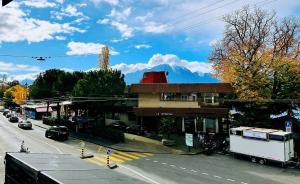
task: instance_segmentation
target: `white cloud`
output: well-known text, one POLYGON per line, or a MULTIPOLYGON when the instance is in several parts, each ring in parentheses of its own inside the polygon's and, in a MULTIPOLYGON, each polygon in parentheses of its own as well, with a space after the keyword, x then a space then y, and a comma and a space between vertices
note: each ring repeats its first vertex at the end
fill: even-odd
POLYGON ((55 7, 56 4, 52 2, 50 2, 47 0, 26 0, 19 3, 26 5, 27 6, 28 6, 36 8, 48 8, 55 7))
POLYGON ((77 19, 72 22, 74 23, 79 23, 85 20, 87 20, 90 18, 82 13, 83 12, 78 11, 78 8, 81 8, 87 6, 86 4, 81 4, 71 5, 69 4, 66 8, 62 8, 60 12, 56 11, 50 11, 52 19, 53 17, 59 20, 63 20, 64 17, 78 17, 77 19))
MULTIPOLYGON (((94 54, 98 54, 100 53, 102 48, 105 46, 104 44, 92 43, 73 42, 72 42, 69 42, 67 46, 69 49, 69 51, 65 54, 70 55, 85 55, 94 54)), ((113 55, 117 55, 120 54, 116 51, 112 49, 110 49, 110 54, 113 55)))
POLYGON ((125 20, 130 16, 131 12, 131 8, 129 8, 131 7, 127 8, 122 11, 118 11, 114 8, 112 9, 110 14, 107 16, 118 21, 125 20))
POLYGON ((39 74, 41 72, 35 72, 37 73, 33 73, 17 74, 8 76, 8 80, 11 81, 16 80, 20 81, 27 80, 35 80, 39 74))
POLYGON ((124 74, 132 73, 138 71, 145 69, 149 69, 159 65, 163 65, 164 64, 169 65, 172 67, 178 66, 190 70, 191 72, 195 72, 201 75, 204 73, 211 73, 212 69, 210 63, 205 62, 193 61, 189 61, 182 59, 181 59, 175 55, 171 54, 161 55, 163 54, 154 54, 147 63, 143 63, 129 64, 122 63, 112 66, 113 69, 121 70, 124 74))
POLYGON ((40 68, 36 66, 24 65, 20 64, 16 64, 8 62, 0 61, 0 72, 9 72, 24 71, 37 72, 42 70, 40 68))
POLYGON ((133 36, 133 33, 134 29, 126 24, 114 21, 113 22, 112 20, 111 25, 114 27, 120 32, 122 37, 125 38, 129 38, 133 36))
POLYGON ((145 48, 148 49, 146 48, 150 48, 153 46, 146 44, 141 44, 133 46, 137 49, 145 48))
POLYGON ((119 0, 89 0, 92 2, 96 5, 99 5, 101 3, 107 3, 111 5, 118 5, 119 4, 119 0))
POLYGON ((106 19, 101 19, 96 22, 99 24, 107 24, 111 21, 109 19, 105 18, 106 19))
POLYGON ((57 0, 55 1, 61 4, 65 3, 64 2, 64 0, 57 0))
POLYGON ((1 19, 0 20, 0 42, 15 42, 20 41, 37 42, 54 39, 57 34, 71 34, 77 32, 83 33, 85 30, 72 26, 68 23, 54 23, 47 21, 38 19, 30 18, 27 13, 20 9, 19 4, 15 3, 11 5, 1 9, 0 14, 1 19))
POLYGON ((145 25, 141 28, 144 32, 149 33, 163 33, 167 31, 168 30, 168 26, 165 24, 160 24, 156 22, 151 21, 153 22, 148 22, 144 24, 145 25))
POLYGON ((55 35, 55 39, 60 40, 66 40, 66 37, 62 36, 58 36, 60 35, 56 36, 55 35))

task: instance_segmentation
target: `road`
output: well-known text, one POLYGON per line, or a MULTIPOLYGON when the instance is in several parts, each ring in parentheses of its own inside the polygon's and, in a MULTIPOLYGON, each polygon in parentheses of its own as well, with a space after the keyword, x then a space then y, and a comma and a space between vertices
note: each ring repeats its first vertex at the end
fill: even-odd
MULTIPOLYGON (((160 154, 138 153, 128 153, 112 150, 110 157, 111 165, 117 164, 119 166, 115 171, 137 178, 147 183, 160 184, 180 184, 184 183, 189 184, 213 184, 217 183, 240 184, 281 184, 285 183, 294 184, 298 184, 300 180, 300 170, 292 169, 282 169, 278 167, 256 164, 243 160, 235 159, 230 156, 218 155, 209 156, 201 155, 180 155, 160 154)), ((9 123, 6 118, 0 115, 0 183, 3 183, 4 169, 3 161, 5 152, 14 151, 19 151, 22 140, 25 140, 25 145, 29 147, 30 152, 49 153, 68 153, 80 157, 80 140, 70 138, 68 141, 60 142, 45 138, 44 135, 45 130, 36 126, 31 130, 23 130, 18 128, 16 123, 9 123)), ((86 152, 96 155, 91 159, 84 160, 91 163, 99 165, 99 167, 106 167, 106 153, 107 149, 91 143, 85 143, 86 152)))

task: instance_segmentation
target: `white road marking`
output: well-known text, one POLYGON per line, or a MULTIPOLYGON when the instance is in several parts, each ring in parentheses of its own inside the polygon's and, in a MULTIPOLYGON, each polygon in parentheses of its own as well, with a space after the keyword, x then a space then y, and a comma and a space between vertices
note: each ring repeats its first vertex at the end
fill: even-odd
POLYGON ((153 162, 157 163, 159 161, 154 160, 153 162))
POLYGON ((241 182, 241 184, 247 184, 249 183, 244 182, 241 182))
POLYGON ((181 167, 180 168, 184 170, 187 168, 181 167))
POLYGON ((230 179, 226 179, 229 181, 234 182, 236 180, 230 179))
POLYGON ((147 158, 146 160, 148 161, 151 160, 147 158))
POLYGON ((189 170, 192 172, 196 172, 198 171, 191 169, 193 170, 189 170))
POLYGON ((200 173, 204 175, 210 175, 207 173, 200 173))
POLYGON ((141 173, 139 173, 139 172, 132 169, 123 165, 119 164, 117 165, 128 170, 134 173, 147 180, 155 184, 161 184, 159 182, 155 181, 152 179, 146 176, 141 173))
POLYGON ((172 167, 177 167, 174 165, 169 165, 172 167))
POLYGON ((162 163, 160 164, 166 165, 168 163, 162 163))
POLYGON ((222 177, 215 175, 213 176, 216 178, 222 178, 222 177))

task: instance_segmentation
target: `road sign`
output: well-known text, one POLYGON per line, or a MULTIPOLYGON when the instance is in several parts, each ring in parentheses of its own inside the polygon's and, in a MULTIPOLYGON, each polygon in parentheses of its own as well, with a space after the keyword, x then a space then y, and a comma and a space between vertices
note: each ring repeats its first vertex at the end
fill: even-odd
POLYGON ((106 153, 107 153, 108 156, 111 152, 112 151, 108 149, 106 153))
POLYGON ((192 147, 193 145, 193 134, 187 133, 185 135, 185 139, 186 145, 192 147))
POLYGON ((286 132, 292 132, 292 122, 290 121, 286 121, 285 124, 286 132))

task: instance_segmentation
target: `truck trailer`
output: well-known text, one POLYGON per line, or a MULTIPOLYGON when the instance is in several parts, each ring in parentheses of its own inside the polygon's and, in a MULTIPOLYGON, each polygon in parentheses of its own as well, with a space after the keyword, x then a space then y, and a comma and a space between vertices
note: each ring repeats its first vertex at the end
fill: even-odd
POLYGON ((294 157, 294 144, 293 140, 292 133, 283 131, 282 130, 268 129, 249 127, 238 127, 236 128, 231 128, 229 133, 230 143, 230 152, 236 155, 243 155, 251 159, 252 162, 257 162, 264 165, 267 161, 277 162, 284 166, 294 157))
POLYGON ((69 154, 38 153, 29 153, 12 152, 6 153, 5 160, 5 184, 84 184, 82 183, 95 184, 109 183, 118 184, 135 184, 146 183, 141 181, 105 167, 101 167, 75 157, 69 154))

